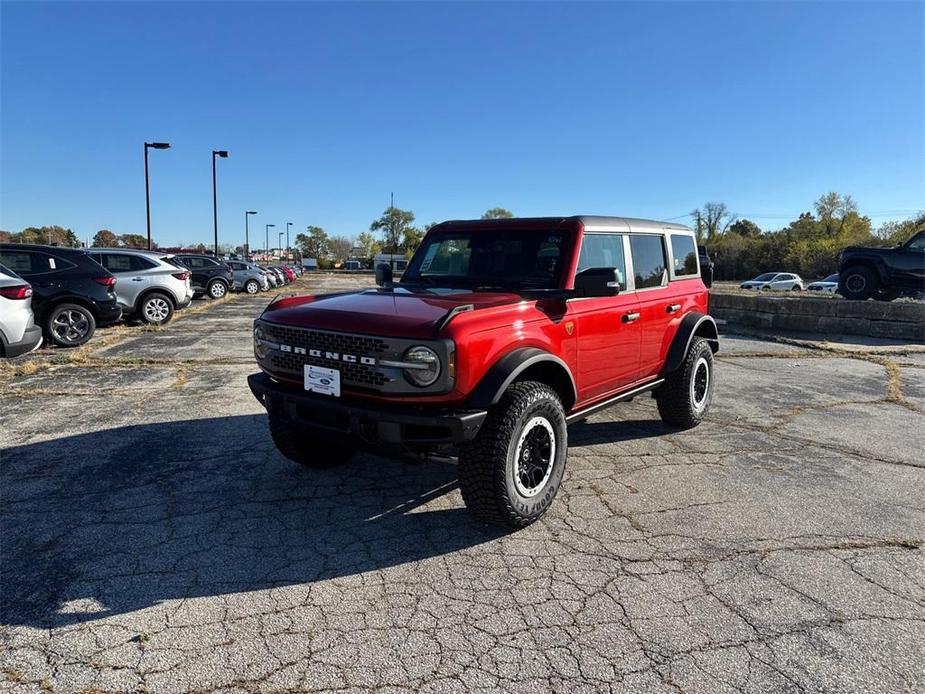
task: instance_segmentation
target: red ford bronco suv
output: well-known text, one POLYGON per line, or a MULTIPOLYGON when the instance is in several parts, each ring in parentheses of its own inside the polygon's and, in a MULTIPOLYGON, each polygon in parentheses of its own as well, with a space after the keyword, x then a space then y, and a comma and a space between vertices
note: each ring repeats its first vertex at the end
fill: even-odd
POLYGON ((708 292, 700 271, 695 235, 685 226, 645 220, 586 216, 443 222, 430 229, 399 281, 393 283, 389 266, 377 267, 378 288, 324 295, 291 296, 273 302, 254 323, 254 351, 262 372, 249 376, 249 388, 268 411, 269 430, 284 456, 309 467, 326 467, 347 461, 357 450, 421 457, 449 449, 458 455, 460 486, 465 503, 479 519, 516 528, 532 523, 550 506, 563 478, 567 452, 567 426, 617 402, 652 391, 663 421, 678 427, 696 427, 710 407, 713 390, 713 354, 718 350, 718 328, 707 312, 708 292))

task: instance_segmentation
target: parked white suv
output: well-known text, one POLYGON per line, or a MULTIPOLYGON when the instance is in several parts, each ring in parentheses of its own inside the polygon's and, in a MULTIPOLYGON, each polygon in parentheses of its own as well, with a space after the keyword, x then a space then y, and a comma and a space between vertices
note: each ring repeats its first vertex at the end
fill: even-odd
POLYGON ((788 290, 799 291, 803 289, 804 284, 802 279, 798 275, 790 273, 768 272, 760 275, 753 279, 740 284, 740 288, 744 289, 767 290, 788 290))
POLYGON ((29 284, 13 271, 0 264, 0 356, 12 358, 33 351, 42 344, 42 328, 35 325, 31 306, 32 288, 29 284))
POLYGON ((160 325, 168 322, 176 310, 189 305, 193 296, 190 271, 171 262, 172 255, 152 251, 118 248, 92 248, 87 251, 93 258, 116 277, 115 293, 125 316, 137 318, 149 324, 160 325))

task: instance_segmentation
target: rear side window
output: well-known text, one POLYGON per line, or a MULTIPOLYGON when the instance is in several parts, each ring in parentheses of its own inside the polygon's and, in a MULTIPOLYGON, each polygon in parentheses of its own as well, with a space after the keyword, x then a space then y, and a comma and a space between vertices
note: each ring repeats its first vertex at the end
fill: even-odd
POLYGON ((615 234, 607 234, 585 233, 582 238, 582 245, 578 263, 577 272, 581 272, 590 268, 616 268, 618 275, 618 279, 622 286, 626 287, 625 278, 626 274, 623 235, 615 234))
MULTIPOLYGON (((11 270, 19 274, 32 274, 43 270, 34 270, 33 267, 35 267, 33 254, 28 252, 2 251, 0 254, 0 261, 11 270)), ((46 260, 45 270, 49 269, 46 260)))
POLYGON ((693 237, 687 235, 671 234, 671 244, 673 259, 673 269, 675 277, 696 276, 698 273, 697 250, 693 237))
POLYGON ((140 256, 128 254, 102 254, 101 264, 108 270, 112 272, 128 272, 139 271, 149 269, 156 267, 156 263, 140 256))
POLYGON ((636 290, 661 286, 667 282, 667 272, 663 240, 661 235, 649 234, 643 235, 630 235, 630 239, 636 290))

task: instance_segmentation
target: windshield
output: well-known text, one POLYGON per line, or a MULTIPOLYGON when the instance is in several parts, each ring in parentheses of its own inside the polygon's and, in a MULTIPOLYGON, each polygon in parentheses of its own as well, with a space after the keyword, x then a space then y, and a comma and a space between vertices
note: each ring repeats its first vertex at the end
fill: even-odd
POLYGON ((479 288, 526 288, 553 289, 559 286, 568 234, 562 231, 520 230, 489 231, 476 230, 472 231, 448 231, 429 234, 413 257, 401 280, 402 284, 419 284, 429 286, 479 288))
POLYGON ((764 273, 755 278, 753 281, 770 281, 775 277, 777 273, 764 273))
POLYGON ((832 283, 837 283, 839 280, 839 276, 838 273, 827 276, 823 281, 822 279, 823 282, 832 283))

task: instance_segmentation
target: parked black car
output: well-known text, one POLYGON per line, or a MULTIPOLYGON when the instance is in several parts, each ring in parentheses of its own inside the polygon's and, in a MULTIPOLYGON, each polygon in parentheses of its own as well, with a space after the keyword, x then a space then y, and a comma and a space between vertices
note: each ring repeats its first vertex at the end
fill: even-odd
POLYGON ((118 305, 114 288, 116 280, 112 274, 97 263, 84 251, 79 249, 27 244, 0 244, 0 261, 30 283, 33 290, 32 304, 36 324, 42 327, 46 339, 62 347, 75 347, 86 343, 92 336, 97 325, 104 325, 116 322, 121 318, 121 309, 118 305))
POLYGON ((177 261, 192 272, 191 280, 194 293, 198 295, 205 294, 215 299, 224 297, 233 286, 233 271, 228 265, 209 256, 190 254, 179 254, 174 256, 173 260, 177 261))
POLYGON ((839 277, 838 293, 849 299, 865 300, 871 298, 890 301, 904 294, 918 294, 925 291, 925 230, 921 230, 905 243, 891 248, 849 247, 841 252, 838 263, 839 277))

